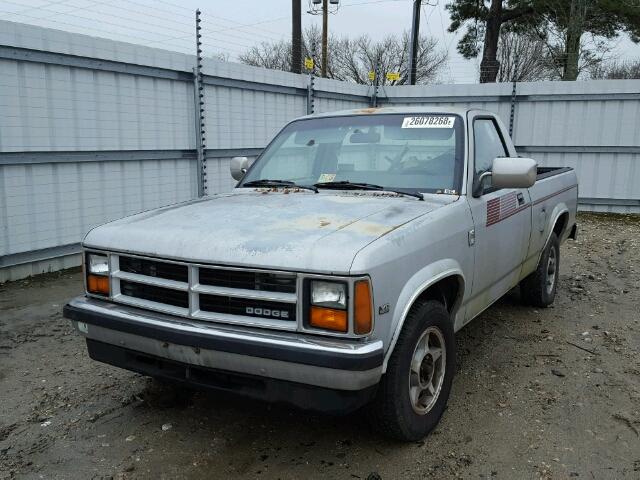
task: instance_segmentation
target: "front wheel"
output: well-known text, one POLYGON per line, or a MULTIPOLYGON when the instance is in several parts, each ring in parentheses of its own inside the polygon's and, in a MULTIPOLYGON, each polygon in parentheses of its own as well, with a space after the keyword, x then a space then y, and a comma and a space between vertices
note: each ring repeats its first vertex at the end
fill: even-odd
POLYGON ((388 364, 371 409, 374 426, 390 437, 405 441, 413 441, 421 439, 434 429, 444 412, 451 388, 455 364, 455 346, 454 335, 449 313, 440 302, 430 300, 414 305, 408 315, 388 364))
POLYGON ((520 285, 521 296, 526 303, 538 307, 546 307, 552 304, 555 298, 559 276, 560 254, 560 249, 559 240, 556 234, 552 233, 545 249, 542 254, 540 261, 535 271, 523 280, 520 285))

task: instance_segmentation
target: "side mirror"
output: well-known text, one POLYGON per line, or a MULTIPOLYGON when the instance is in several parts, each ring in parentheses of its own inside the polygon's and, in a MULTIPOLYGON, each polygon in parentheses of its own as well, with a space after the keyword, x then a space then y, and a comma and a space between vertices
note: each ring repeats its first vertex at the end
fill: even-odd
POLYGON ((537 164, 532 158, 508 157, 504 158, 500 157, 494 159, 492 169, 492 186, 499 188, 529 188, 535 184, 537 177, 537 164))
POLYGON ((491 186, 498 188, 529 188, 535 184, 537 177, 537 164, 533 159, 517 157, 496 157, 493 162, 491 171, 486 171, 479 176, 476 181, 473 190, 473 196, 478 197, 482 195, 484 177, 492 177, 491 186))
POLYGON ((230 174, 235 180, 240 181, 244 176, 251 164, 251 163, 248 157, 232 157, 230 164, 230 174))

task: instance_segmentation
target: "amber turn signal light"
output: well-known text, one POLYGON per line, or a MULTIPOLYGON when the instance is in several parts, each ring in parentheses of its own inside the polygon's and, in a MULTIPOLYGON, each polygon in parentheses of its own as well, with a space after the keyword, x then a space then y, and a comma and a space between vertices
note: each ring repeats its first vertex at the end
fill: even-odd
POLYGON ((354 319, 355 323, 354 328, 354 333, 361 335, 370 333, 373 325, 373 317, 371 295, 370 285, 368 280, 362 280, 355 282, 354 293, 354 319))
POLYGON ((107 296, 109 295, 109 278, 106 276, 95 275, 89 274, 87 277, 87 291, 90 293, 102 295, 107 296))
POLYGON ((310 311, 309 323, 311 327, 320 328, 342 332, 347 332, 348 328, 347 312, 343 310, 311 306, 310 311))

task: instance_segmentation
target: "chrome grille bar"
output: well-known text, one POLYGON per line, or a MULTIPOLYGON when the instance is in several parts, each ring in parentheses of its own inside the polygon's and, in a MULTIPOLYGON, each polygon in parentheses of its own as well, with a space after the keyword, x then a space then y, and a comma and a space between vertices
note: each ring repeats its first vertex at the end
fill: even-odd
POLYGON ((224 296, 277 302, 286 303, 297 303, 297 298, 295 294, 275 292, 268 292, 253 290, 228 288, 226 287, 218 287, 198 284, 193 287, 192 290, 198 293, 224 296))
POLYGON ((130 273, 121 271, 114 272, 113 277, 123 280, 149 285, 184 291, 189 291, 189 284, 186 282, 182 282, 143 275, 130 273))
POLYGON ((299 277, 296 273, 243 268, 208 266, 144 257, 125 255, 112 255, 111 288, 112 300, 128 305, 199 320, 287 330, 297 330, 299 277))

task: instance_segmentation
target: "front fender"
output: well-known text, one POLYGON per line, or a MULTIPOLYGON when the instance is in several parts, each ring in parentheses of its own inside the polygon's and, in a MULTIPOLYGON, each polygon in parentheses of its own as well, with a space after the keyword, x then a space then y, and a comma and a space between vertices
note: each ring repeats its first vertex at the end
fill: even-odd
POLYGON ((466 280, 460 264, 454 259, 447 258, 435 262, 425 267, 414 274, 407 282, 401 291, 394 309, 394 315, 392 320, 390 342, 384 358, 383 367, 383 372, 386 372, 387 364, 390 357, 394 349, 400 333, 410 309, 417 298, 432 285, 445 278, 453 276, 457 277, 461 283, 458 298, 452 310, 452 319, 455 319, 465 290, 466 280))

